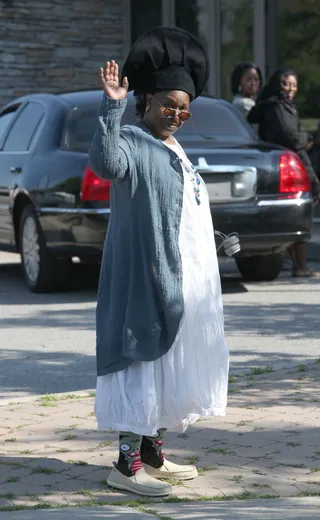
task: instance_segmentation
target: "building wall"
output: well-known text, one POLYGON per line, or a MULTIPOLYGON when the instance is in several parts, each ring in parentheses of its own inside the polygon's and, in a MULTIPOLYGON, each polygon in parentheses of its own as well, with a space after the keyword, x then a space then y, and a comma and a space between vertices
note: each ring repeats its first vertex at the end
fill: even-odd
POLYGON ((108 59, 123 60, 124 46, 124 20, 122 0, 7 0, 0 4, 0 106, 17 96, 40 91, 54 93, 77 89, 96 88, 99 84, 98 74, 99 68, 108 59))

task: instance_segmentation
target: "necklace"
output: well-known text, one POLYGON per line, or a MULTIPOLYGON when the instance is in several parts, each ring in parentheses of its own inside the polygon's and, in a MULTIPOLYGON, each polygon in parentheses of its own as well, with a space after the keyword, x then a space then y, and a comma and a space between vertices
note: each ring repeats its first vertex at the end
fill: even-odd
POLYGON ((193 190, 195 198, 197 205, 201 205, 200 194, 200 183, 201 185, 200 177, 195 168, 191 162, 186 155, 183 149, 176 139, 172 136, 173 142, 171 143, 166 142, 160 139, 159 137, 155 136, 148 124, 144 121, 142 121, 146 132, 154 137, 162 143, 169 148, 173 147, 177 147, 181 152, 181 156, 174 150, 183 163, 185 169, 189 176, 193 186, 193 190))
POLYGON ((197 205, 201 205, 200 192, 200 183, 201 185, 200 177, 195 168, 191 162, 186 155, 183 149, 176 139, 174 144, 164 143, 167 147, 176 146, 180 150, 181 154, 181 160, 183 164, 185 170, 188 174, 193 186, 193 190, 195 198, 197 205))

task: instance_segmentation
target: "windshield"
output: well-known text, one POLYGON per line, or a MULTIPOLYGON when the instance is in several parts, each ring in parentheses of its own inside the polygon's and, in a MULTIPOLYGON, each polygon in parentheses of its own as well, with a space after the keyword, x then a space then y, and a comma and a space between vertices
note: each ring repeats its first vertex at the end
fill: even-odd
MULTIPOLYGON (((255 132, 237 110, 229 104, 208 98, 200 98, 192 103, 191 107, 192 117, 182 127, 177 134, 177 138, 182 142, 194 141, 208 142, 215 146, 224 145, 228 146, 251 143, 255 140, 255 132)), ((90 146, 97 124, 98 105, 92 105, 90 106, 73 108, 68 117, 63 140, 63 147, 75 151, 87 152, 90 146)), ((134 102, 130 100, 128 104, 122 119, 122 124, 132 124, 137 120, 134 102)))

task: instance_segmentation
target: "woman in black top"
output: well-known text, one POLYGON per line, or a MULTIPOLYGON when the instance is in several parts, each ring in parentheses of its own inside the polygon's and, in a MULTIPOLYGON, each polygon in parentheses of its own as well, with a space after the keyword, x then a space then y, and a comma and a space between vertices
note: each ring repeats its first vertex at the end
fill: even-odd
MULTIPOLYGON (((258 124, 258 133, 261 140, 276 144, 292 150, 299 156, 305 167, 310 180, 312 197, 316 205, 320 197, 320 184, 308 156, 307 151, 312 145, 308 136, 302 129, 299 117, 294 100, 298 87, 297 74, 292 69, 286 68, 277 70, 271 77, 266 85, 260 94, 257 104, 254 106, 248 115, 248 121, 252 124, 258 124)), ((305 241, 295 244, 288 249, 293 263, 293 269, 292 274, 296 277, 302 277, 317 276, 307 267, 306 260, 306 253, 307 249, 305 241)))

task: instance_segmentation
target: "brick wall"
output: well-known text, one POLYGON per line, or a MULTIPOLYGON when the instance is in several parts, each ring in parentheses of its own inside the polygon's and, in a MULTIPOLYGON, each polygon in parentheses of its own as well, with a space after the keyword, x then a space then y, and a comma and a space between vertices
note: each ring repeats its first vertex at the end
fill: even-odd
POLYGON ((57 92, 78 89, 94 88, 99 85, 98 76, 99 67, 108 59, 123 60, 124 44, 123 0, 0 0, 0 107, 13 98, 27 93, 42 92, 57 92))

